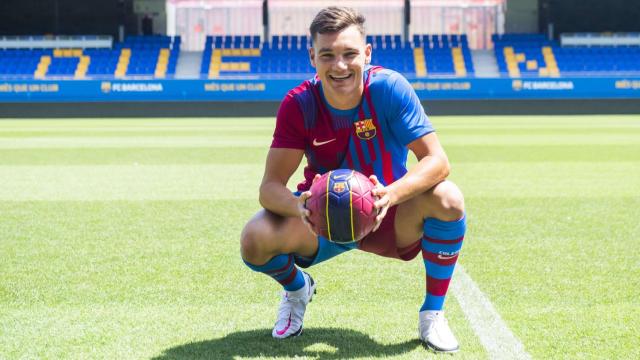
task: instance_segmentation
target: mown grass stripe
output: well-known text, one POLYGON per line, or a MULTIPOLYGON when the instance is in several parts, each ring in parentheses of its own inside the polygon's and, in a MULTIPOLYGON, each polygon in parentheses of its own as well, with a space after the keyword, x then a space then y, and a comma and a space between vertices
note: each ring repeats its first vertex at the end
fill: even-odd
MULTIPOLYGON (((193 165, 116 165, 38 166, 0 166, 0 200, 107 200, 130 199, 144 200, 181 199, 256 199, 259 185, 263 171, 262 164, 197 164, 193 165)), ((505 165, 501 163, 460 164, 454 165, 453 180, 459 183, 466 193, 482 196, 522 198, 531 197, 565 197, 580 196, 590 198, 636 196, 640 193, 640 163, 634 162, 617 163, 530 163, 505 165), (621 178, 626 178, 626 186, 619 186, 621 178)), ((292 189, 302 177, 300 168, 288 184, 292 189)))
POLYGON ((192 147, 176 148, 156 147, 142 148, 138 147, 108 148, 52 148, 30 149, 0 149, 0 165, 33 165, 54 166, 77 165, 170 165, 223 164, 255 164, 260 166, 264 163, 268 149, 262 146, 236 146, 234 147, 192 147))
MULTIPOLYGON (((267 146, 258 145, 254 146, 214 147, 168 147, 68 148, 0 149, 0 165, 45 165, 49 166, 70 165, 153 165, 206 164, 244 164, 253 163, 262 165, 268 151, 267 146)), ((517 145, 510 146, 488 145, 448 145, 446 149, 450 162, 455 166, 466 163, 502 163, 513 162, 522 163, 544 162, 548 163, 569 162, 640 162, 640 143, 635 145, 517 145)))
POLYGON ((145 137, 55 137, 17 138, 0 138, 0 149, 27 149, 50 148, 112 148, 151 147, 155 148, 160 147, 170 148, 213 147, 221 147, 230 148, 236 146, 244 147, 249 146, 260 146, 266 148, 270 145, 272 139, 268 136, 243 136, 237 137, 219 136, 163 137, 147 136, 145 137))

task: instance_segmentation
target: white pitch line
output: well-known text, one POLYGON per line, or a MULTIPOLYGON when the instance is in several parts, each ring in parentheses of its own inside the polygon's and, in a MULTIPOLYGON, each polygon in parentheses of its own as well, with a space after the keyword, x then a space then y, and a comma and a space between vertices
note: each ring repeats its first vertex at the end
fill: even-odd
POLYGON ((473 329, 478 336, 482 344, 487 351, 490 359, 531 359, 531 355, 527 353, 523 345, 519 340, 509 329, 487 297, 477 286, 471 278, 464 270, 462 266, 457 264, 451 286, 453 293, 470 324, 473 329))

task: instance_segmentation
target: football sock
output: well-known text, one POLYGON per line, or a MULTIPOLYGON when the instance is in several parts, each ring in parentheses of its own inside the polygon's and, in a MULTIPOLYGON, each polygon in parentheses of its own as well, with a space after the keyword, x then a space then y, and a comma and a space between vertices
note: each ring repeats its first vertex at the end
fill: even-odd
POLYGON ((424 225, 424 233, 421 241, 423 258, 426 270, 426 293, 425 300, 420 311, 431 310, 442 310, 445 298, 463 240, 466 228, 466 215, 457 221, 447 222, 432 218, 426 218, 424 225))
POLYGON ((282 254, 274 257, 266 263, 262 265, 256 265, 249 263, 245 260, 245 264, 254 271, 264 273, 277 281, 283 286, 286 291, 293 291, 301 289, 305 284, 303 273, 295 266, 293 254, 282 254))
POLYGON ((332 258, 345 252, 357 248, 357 243, 353 243, 341 244, 330 241, 322 236, 318 236, 318 249, 315 255, 309 257, 305 257, 300 255, 294 254, 296 263, 303 268, 307 268, 313 265, 316 265, 332 258))

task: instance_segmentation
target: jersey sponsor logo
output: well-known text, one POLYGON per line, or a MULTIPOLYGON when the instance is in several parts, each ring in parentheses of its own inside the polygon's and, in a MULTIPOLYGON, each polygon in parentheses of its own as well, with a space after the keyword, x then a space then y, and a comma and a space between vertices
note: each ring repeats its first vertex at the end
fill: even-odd
POLYGON ((376 136, 376 128, 371 118, 355 122, 354 125, 357 137, 363 140, 369 140, 376 136))
POLYGON ((314 146, 319 146, 327 144, 332 142, 336 140, 336 138, 331 139, 326 141, 318 141, 318 140, 314 138, 313 143, 314 146))
POLYGON ((335 182, 333 186, 333 192, 338 193, 342 193, 346 188, 346 183, 344 182, 335 182))

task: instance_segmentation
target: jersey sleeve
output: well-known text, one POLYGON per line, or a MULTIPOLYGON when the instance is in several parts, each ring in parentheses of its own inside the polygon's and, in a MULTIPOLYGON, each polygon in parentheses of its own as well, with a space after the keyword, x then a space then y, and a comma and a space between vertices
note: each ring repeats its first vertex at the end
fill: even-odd
POLYGON ((306 145, 306 132, 304 128, 304 123, 303 116, 300 110, 298 103, 292 95, 288 94, 282 102, 278 111, 276 121, 276 125, 273 136, 271 148, 282 148, 305 149, 306 145))
POLYGON ((388 78, 388 96, 385 97, 389 103, 385 108, 387 111, 387 115, 392 133, 396 136, 403 145, 407 145, 417 139, 434 131, 434 129, 425 112, 416 93, 407 80, 401 74, 395 73, 388 78))

